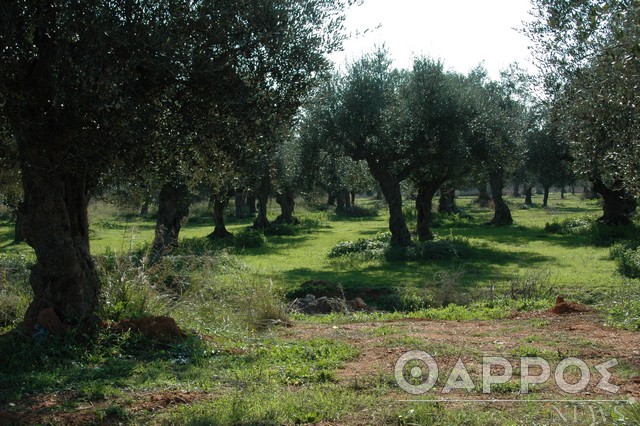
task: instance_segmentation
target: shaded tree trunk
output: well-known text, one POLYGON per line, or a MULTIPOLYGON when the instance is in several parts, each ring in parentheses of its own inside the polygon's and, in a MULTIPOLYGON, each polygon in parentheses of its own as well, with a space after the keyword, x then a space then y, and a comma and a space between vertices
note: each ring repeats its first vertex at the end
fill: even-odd
POLYGON ((544 185, 543 188, 543 202, 542 207, 547 207, 548 205, 548 200, 549 196, 550 188, 548 185, 544 185))
POLYGON ((519 198, 521 196, 520 191, 520 182, 516 180, 514 183, 513 196, 513 197, 517 197, 519 198))
POLYGON ((150 199, 145 197, 140 209, 140 216, 144 216, 148 215, 149 211, 150 203, 150 199))
POLYGON ((275 222, 282 224, 298 224, 299 220, 293 216, 295 207, 295 197, 293 191, 289 190, 284 191, 276 193, 276 201, 280 206, 281 210, 281 214, 276 218, 275 222))
POLYGON ((479 195, 478 196, 478 203, 483 206, 487 206, 491 200, 491 197, 487 190, 487 183, 483 183, 478 186, 479 195))
POLYGON ((256 197, 254 192, 252 191, 248 191, 246 197, 246 204, 249 214, 249 215, 254 216, 257 214, 256 205, 256 197))
POLYGON ((402 209, 402 196, 400 182, 397 176, 391 173, 386 165, 379 163, 374 160, 367 160, 370 171, 379 184, 382 193, 389 207, 389 229, 391 233, 391 244, 399 246, 411 246, 411 238, 402 209))
POLYGON ((352 203, 351 202, 351 196, 350 192, 346 189, 344 189, 340 192, 342 192, 342 195, 345 202, 345 207, 347 211, 351 210, 352 203))
POLYGON ((255 193, 257 198, 258 206, 257 216, 253 224, 253 228, 258 229, 264 229, 270 225, 267 215, 268 201, 270 190, 270 182, 269 177, 262 178, 258 187, 255 193))
POLYGON ((435 237, 431 231, 431 225, 433 218, 432 208, 433 198, 439 187, 439 182, 429 182, 420 184, 416 198, 417 220, 417 234, 420 241, 426 241, 431 240, 435 237))
POLYGON ((336 200, 337 198, 335 193, 333 192, 328 192, 328 196, 327 203, 328 206, 335 206, 336 204, 336 200))
POLYGON ((22 174, 23 202, 20 206, 22 221, 21 227, 26 243, 34 249, 37 263, 31 268, 29 280, 33 293, 33 297, 26 311, 24 319, 27 324, 35 323, 40 311, 51 307, 62 321, 75 325, 96 326, 98 321, 97 314, 99 306, 100 281, 90 252, 88 214, 87 177, 88 165, 75 156, 76 152, 69 141, 75 136, 66 133, 68 127, 73 127, 75 119, 53 108, 56 91, 52 84, 53 60, 58 53, 54 37, 39 29, 49 26, 54 29, 55 7, 42 1, 41 27, 36 26, 33 43, 39 52, 30 62, 29 69, 20 83, 22 88, 20 93, 4 93, 5 110, 17 142, 22 174))
POLYGON ((22 208, 19 206, 15 211, 15 216, 14 233, 13 244, 17 244, 25 241, 24 232, 24 228, 23 230, 24 225, 23 223, 24 221, 23 217, 22 208))
POLYGON ((235 218, 240 219, 247 217, 249 214, 249 209, 247 203, 247 194, 243 191, 236 193, 234 197, 235 218))
POLYGON ((532 196, 533 188, 531 185, 527 185, 525 189, 525 204, 528 205, 533 205, 532 196))
POLYGON ((453 214, 457 212, 457 207, 455 203, 455 190, 445 185, 440 188, 440 194, 438 208, 438 212, 448 214, 453 214))
POLYGON ((217 239, 232 238, 233 234, 229 232, 226 228, 224 216, 224 211, 228 204, 229 200, 229 196, 226 194, 222 194, 214 197, 213 204, 213 209, 214 231, 208 235, 208 238, 216 240, 217 239))
POLYGON ((598 219, 599 222, 615 225, 626 225, 632 223, 631 216, 636 210, 637 204, 635 198, 625 190, 623 188, 621 182, 614 182, 614 188, 620 189, 612 189, 604 184, 600 178, 593 181, 593 190, 601 195, 603 199, 603 216, 598 219))
POLYGON ((179 233, 181 229, 183 219, 187 217, 189 213, 190 198, 188 189, 186 185, 181 183, 166 183, 161 189, 159 197, 158 212, 156 222, 155 238, 152 245, 151 256, 151 263, 155 262, 161 257, 170 253, 178 245, 179 233))
POLYGON ((346 205, 343 190, 342 192, 341 190, 336 193, 335 197, 336 205, 336 213, 340 214, 345 212, 346 210, 346 205))
POLYGON ((504 200, 502 193, 504 185, 503 176, 502 171, 490 174, 490 185, 492 198, 494 205, 494 216, 490 222, 492 225, 511 225, 513 222, 509 207, 504 200))
POLYGON ((20 144, 23 162, 22 171, 24 201, 21 207, 22 229, 26 241, 36 252, 36 264, 32 267, 29 280, 33 291, 33 298, 25 314, 25 322, 30 323, 36 320, 40 311, 46 308, 52 308, 62 321, 75 325, 82 324, 93 326, 97 320, 96 313, 99 307, 100 281, 90 254, 88 216, 87 211, 88 202, 85 171, 54 173, 58 166, 69 160, 66 153, 48 153, 44 148, 49 138, 43 137, 40 144, 20 144))
POLYGON ((352 191, 350 192, 351 196, 351 205, 354 206, 355 206, 356 202, 356 192, 354 191, 352 191))
POLYGON ((561 195, 561 199, 565 199, 566 190, 564 186, 562 187, 561 188, 561 192, 560 190, 561 195))

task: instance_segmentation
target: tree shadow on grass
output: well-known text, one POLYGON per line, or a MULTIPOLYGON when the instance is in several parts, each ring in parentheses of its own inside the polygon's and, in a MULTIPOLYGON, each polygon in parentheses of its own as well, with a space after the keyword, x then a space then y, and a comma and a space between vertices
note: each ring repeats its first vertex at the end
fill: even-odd
POLYGON ((590 240, 587 233, 566 234, 567 235, 546 233, 542 228, 534 227, 529 227, 518 225, 502 227, 498 227, 486 225, 479 225, 479 226, 456 228, 458 227, 444 228, 438 228, 437 232, 445 236, 448 232, 452 232, 457 236, 479 239, 503 245, 525 247, 532 242, 546 242, 552 244, 570 248, 578 248, 586 245, 590 245, 590 240))
MULTIPOLYGON (((102 400, 119 393, 118 389, 136 387, 148 388, 156 382, 163 383, 167 376, 179 377, 202 367, 192 360, 207 352, 204 340, 192 336, 182 341, 162 344, 145 339, 134 338, 123 348, 121 338, 111 341, 100 340, 94 343, 73 343, 50 337, 41 342, 11 334, 0 336, 0 350, 3 354, 3 362, 0 368, 0 404, 11 401, 18 402, 25 397, 52 393, 72 391, 74 399, 85 400, 102 400)), ((226 361, 229 367, 234 361, 232 356, 226 361)))
POLYGON ((317 232, 329 232, 326 230, 315 230, 310 234, 306 234, 290 236, 267 236, 267 245, 257 248, 246 248, 238 249, 241 255, 254 257, 268 255, 281 255, 306 243, 313 238, 313 234, 317 232))
POLYGON ((341 284, 347 297, 359 296, 369 303, 377 304, 376 298, 394 295, 406 285, 418 285, 432 280, 436 272, 461 270, 465 272, 461 285, 467 288, 475 287, 478 281, 484 281, 494 279, 511 279, 505 273, 505 267, 512 266, 534 268, 538 265, 550 262, 553 258, 533 252, 510 252, 488 247, 472 247, 468 256, 464 258, 455 258, 427 261, 390 262, 385 260, 367 261, 354 259, 330 261, 332 266, 318 270, 307 268, 298 268, 283 272, 282 277, 289 285, 289 294, 299 297, 299 291, 304 292, 302 284, 308 281, 321 281, 341 284))

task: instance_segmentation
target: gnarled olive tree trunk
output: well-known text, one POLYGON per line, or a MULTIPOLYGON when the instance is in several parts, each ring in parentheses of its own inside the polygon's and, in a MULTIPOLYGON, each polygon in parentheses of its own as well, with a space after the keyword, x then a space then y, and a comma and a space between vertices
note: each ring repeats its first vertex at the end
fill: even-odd
POLYGON ((439 199, 438 210, 440 213, 453 214, 457 212, 457 207, 455 203, 455 189, 452 188, 446 185, 442 185, 440 189, 440 195, 439 199))
POLYGON ((256 203, 256 197, 254 192, 252 191, 247 191, 246 200, 246 205, 250 216, 254 216, 257 214, 256 203))
POLYGON ((528 205, 532 205, 533 203, 532 198, 533 186, 529 184, 526 184, 525 191, 525 204, 528 205))
POLYGON ((508 206, 504 200, 502 192, 503 192, 504 184, 503 173, 500 171, 490 173, 490 182, 491 194, 494 205, 494 216, 490 222, 492 225, 510 225, 514 223, 508 206))
POLYGON ((417 228, 416 228, 419 240, 424 241, 432 240, 434 237, 430 227, 433 219, 432 207, 434 194, 437 192, 440 182, 427 182, 421 184, 418 188, 416 200, 417 218, 417 228))
POLYGON ((36 263, 32 268, 29 280, 33 291, 33 298, 25 314, 25 321, 29 323, 37 319, 39 312, 46 308, 53 308, 60 319, 69 324, 94 325, 97 319, 96 314, 99 307, 100 281, 90 254, 87 206, 88 206, 86 169, 80 164, 67 171, 60 166, 71 161, 67 152, 53 152, 50 148, 52 144, 46 132, 40 133, 18 135, 22 166, 24 200, 21 206, 22 230, 26 241, 35 251, 36 263), (28 143, 21 143, 20 138, 28 138, 28 143), (50 149, 44 149, 48 144, 50 149))
POLYGON ((382 193, 389 207, 389 229, 391 233, 391 244, 399 246, 411 246, 411 238, 402 209, 402 196, 400 184, 401 183, 397 176, 390 172, 388 166, 374 160, 367 160, 370 171, 378 183, 382 193))
POLYGON ((214 231, 208 235, 208 238, 213 239, 220 239, 229 238, 233 237, 233 234, 229 232, 226 228, 224 217, 224 211, 227 206, 229 201, 229 197, 225 194, 215 195, 213 202, 212 210, 213 208, 214 231))
POLYGON ((281 214, 276 218, 275 223, 284 224, 295 224, 299 223, 299 220, 293 216, 295 207, 295 196, 293 191, 289 190, 285 190, 276 192, 276 203, 280 205, 281 210, 281 214))
POLYGON ((636 211, 637 203, 634 197, 623 188, 621 182, 616 182, 610 187, 605 184, 600 178, 592 180, 593 190, 601 195, 603 199, 603 216, 597 220, 601 222, 614 225, 626 225, 631 223, 631 215, 636 211))
POLYGON ((167 183, 162 186, 159 197, 158 212, 156 222, 155 238, 152 245, 151 260, 153 262, 157 261, 160 257, 170 253, 178 244, 179 234, 182 224, 183 219, 189 215, 189 210, 190 200, 188 187, 182 183, 167 183))
POLYGON ((255 192, 258 204, 257 216, 253 223, 253 228, 258 229, 263 229, 269 226, 270 224, 267 216, 268 200, 271 186, 269 176, 262 178, 255 192))
POLYGON ((542 207, 548 207, 548 202, 550 191, 550 186, 548 185, 544 185, 543 188, 543 202, 542 207))
POLYGON ((486 188, 487 184, 488 183, 484 182, 480 184, 479 183, 478 189, 479 193, 477 201, 481 206, 487 206, 491 200, 491 197, 486 188))

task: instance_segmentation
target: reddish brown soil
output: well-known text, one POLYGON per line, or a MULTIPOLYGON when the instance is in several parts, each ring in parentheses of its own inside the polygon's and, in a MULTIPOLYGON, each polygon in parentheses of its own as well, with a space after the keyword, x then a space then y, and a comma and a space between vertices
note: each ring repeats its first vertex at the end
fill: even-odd
POLYGON ((132 332, 139 333, 152 340, 165 341, 169 341, 183 338, 187 336, 178 326, 173 318, 162 316, 157 317, 149 317, 129 320, 125 320, 109 325, 112 330, 125 332, 131 330, 132 332))

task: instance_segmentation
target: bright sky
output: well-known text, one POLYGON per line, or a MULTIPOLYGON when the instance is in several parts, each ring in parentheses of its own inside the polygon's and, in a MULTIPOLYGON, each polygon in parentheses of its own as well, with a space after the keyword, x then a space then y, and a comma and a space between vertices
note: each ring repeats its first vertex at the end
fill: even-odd
POLYGON ((385 44, 397 68, 410 68, 414 57, 424 55, 443 60, 446 68, 465 73, 483 61, 491 76, 497 78, 501 69, 516 61, 524 68, 534 70, 529 62, 528 39, 514 28, 522 28, 522 21, 529 20, 530 0, 365 0, 363 5, 352 7, 347 13, 346 28, 354 37, 344 43, 344 51, 332 55, 331 59, 339 65, 358 58, 363 54, 374 50, 374 46, 385 44))

